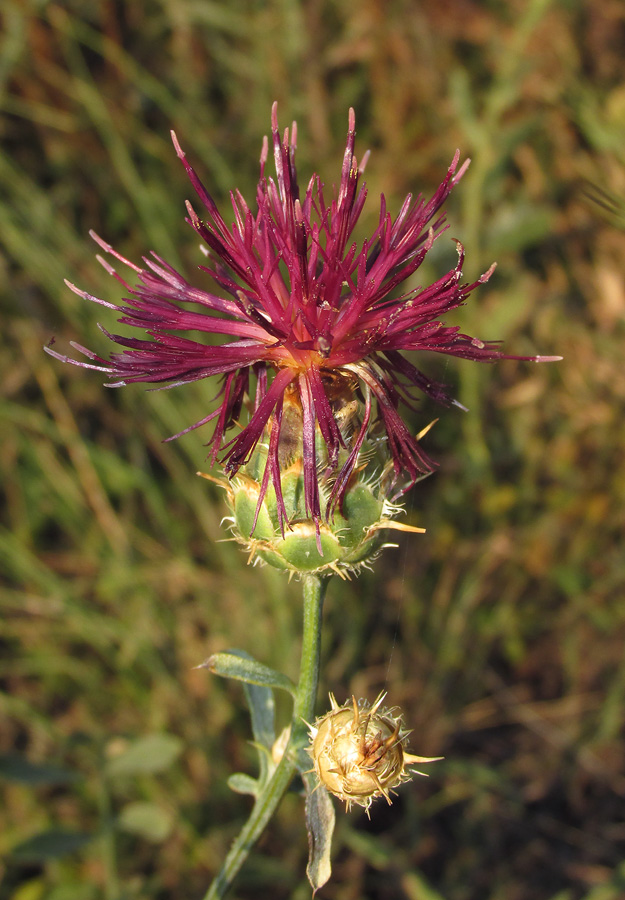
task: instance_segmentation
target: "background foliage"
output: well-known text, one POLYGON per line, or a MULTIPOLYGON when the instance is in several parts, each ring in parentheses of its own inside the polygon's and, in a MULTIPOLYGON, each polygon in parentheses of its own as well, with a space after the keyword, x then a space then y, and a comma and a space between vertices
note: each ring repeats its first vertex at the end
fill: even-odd
MULTIPOLYGON (((206 456, 198 432, 168 445, 161 440, 204 415, 213 390, 202 385, 164 393, 104 390, 97 376, 57 364, 40 350, 54 336, 62 352, 73 338, 101 351, 108 349, 95 320, 112 327, 112 316, 68 292, 62 277, 114 301, 115 285, 95 263, 87 231, 92 226, 131 259, 152 248, 191 274, 200 260, 193 232, 183 223, 183 200, 192 193, 168 139, 171 126, 226 214, 232 186, 252 198, 261 142, 275 98, 283 125, 297 117, 301 177, 317 169, 329 184, 338 179, 349 104, 356 108, 359 152, 372 148, 367 178, 372 199, 383 190, 393 210, 407 192, 434 189, 458 145, 474 162, 449 206, 452 234, 466 243, 468 280, 498 259, 498 273, 461 314, 462 325, 485 339, 502 339, 511 353, 562 353, 558 366, 423 362, 451 383, 471 412, 445 411, 427 442, 441 469, 409 495, 409 520, 428 527, 424 537, 408 536, 355 584, 331 584, 327 604, 322 691, 373 697, 383 687, 405 711, 415 753, 446 756, 427 780, 405 787, 391 809, 379 803, 369 822, 359 809, 339 818, 333 879, 321 893, 330 900, 401 898, 408 900, 617 900, 625 894, 623 706, 625 439, 624 318, 625 198, 625 10, 620 0, 502 2, 386 0, 269 0, 5 1, 0 41, 2 308, 2 432, 0 782, 0 897, 13 900, 69 900, 201 897, 247 811, 249 801, 228 791, 226 776, 253 764, 241 690, 193 668, 213 651, 236 645, 294 676, 298 657, 300 590, 271 571, 247 568, 239 550, 221 540, 222 497, 194 475, 206 456)), ((302 798, 292 793, 237 884, 238 897, 307 898, 302 798)), ((442 239, 423 278, 435 277, 454 258, 453 244, 442 239)), ((439 413, 424 402, 415 430, 439 413)))

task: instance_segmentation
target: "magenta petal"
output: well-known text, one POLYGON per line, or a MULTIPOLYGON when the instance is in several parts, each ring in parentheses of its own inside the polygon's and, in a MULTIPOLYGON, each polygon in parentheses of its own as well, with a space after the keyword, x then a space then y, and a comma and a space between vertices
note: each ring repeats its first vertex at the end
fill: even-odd
MULTIPOLYGON (((179 433, 178 437, 215 420, 211 443, 213 461, 224 451, 222 461, 231 475, 247 462, 266 428, 270 450, 261 484, 261 499, 273 481, 282 531, 288 525, 280 485, 280 446, 284 392, 301 405, 303 424, 303 462, 306 510, 319 529, 321 512, 315 442, 321 440, 327 445, 326 467, 336 477, 328 511, 340 504, 375 413, 385 429, 399 493, 434 466, 401 420, 400 405, 413 406, 421 393, 446 406, 454 403, 446 386, 432 380, 405 355, 428 351, 487 363, 507 357, 496 342, 466 335, 445 319, 491 277, 493 266, 473 283, 462 283, 464 249, 458 242, 458 264, 430 285, 408 288, 434 244, 448 228, 441 207, 468 167, 457 151, 438 189, 429 197, 408 195, 394 216, 381 195, 375 231, 359 245, 352 238, 368 194, 362 178, 369 151, 358 165, 354 110, 349 111, 347 136, 337 189, 329 191, 315 174, 300 190, 295 163, 297 127, 280 131, 275 103, 271 115, 271 141, 276 179, 265 173, 271 142, 263 141, 255 208, 236 190, 231 191, 232 223, 228 225, 172 132, 175 151, 186 171, 202 209, 201 216, 187 203, 188 222, 206 246, 202 277, 211 279, 214 292, 192 283, 166 261, 152 252, 138 266, 92 232, 103 255, 97 258, 124 292, 124 299, 111 303, 67 283, 78 296, 116 312, 120 326, 141 333, 140 338, 101 330, 119 349, 107 359, 80 345, 73 345, 88 361, 75 360, 47 347, 47 352, 60 361, 105 373, 111 387, 142 382, 161 390, 219 375, 221 382, 218 408, 179 433), (364 419, 346 454, 331 390, 342 381, 351 388, 355 376, 365 399, 364 419), (248 424, 240 426, 246 404, 250 407, 248 424), (242 429, 228 442, 228 431, 242 429), (126 281, 117 266, 135 282, 126 281)), ((540 362, 558 357, 529 357, 540 362)))

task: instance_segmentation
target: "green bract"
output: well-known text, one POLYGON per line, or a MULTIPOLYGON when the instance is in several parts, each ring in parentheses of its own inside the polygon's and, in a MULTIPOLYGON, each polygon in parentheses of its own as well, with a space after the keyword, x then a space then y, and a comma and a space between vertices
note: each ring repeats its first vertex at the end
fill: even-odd
POLYGON ((392 467, 380 452, 380 442, 364 442, 359 458, 340 506, 327 514, 333 483, 333 478, 324 476, 322 458, 318 480, 322 520, 318 527, 306 509, 303 467, 300 442, 296 440, 289 445, 289 461, 282 469, 281 487, 288 523, 282 532, 275 488, 270 483, 260 506, 261 482, 267 456, 267 443, 259 442, 248 464, 230 481, 217 480, 226 488, 230 510, 229 523, 234 539, 248 549, 250 562, 267 563, 292 575, 335 573, 345 577, 371 562, 384 545, 382 531, 387 528, 420 532, 424 530, 394 522, 393 518, 403 510, 386 499, 392 467))
MULTIPOLYGON (((384 511, 385 505, 374 485, 357 484, 347 492, 342 508, 318 527, 322 556, 319 552, 315 523, 305 514, 303 477, 296 464, 282 477, 282 490, 290 524, 283 537, 280 530, 275 490, 270 485, 260 508, 255 528, 252 533, 261 484, 245 475, 237 476, 230 485, 232 516, 232 529, 236 539, 248 546, 253 556, 277 568, 296 573, 320 573, 325 570, 339 572, 352 569, 372 559, 380 548, 382 540, 380 530, 385 524, 384 511)), ((328 500, 324 497, 322 513, 328 500)))

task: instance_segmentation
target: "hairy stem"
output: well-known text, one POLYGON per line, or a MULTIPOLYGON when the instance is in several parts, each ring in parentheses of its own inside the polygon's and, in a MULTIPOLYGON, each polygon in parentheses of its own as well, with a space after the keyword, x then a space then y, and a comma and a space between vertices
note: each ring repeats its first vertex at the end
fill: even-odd
POLYGON ((306 721, 310 722, 313 718, 319 673, 322 610, 327 580, 313 575, 303 577, 303 630, 300 674, 295 697, 289 742, 281 760, 267 783, 257 797, 250 816, 240 833, 235 839, 222 867, 205 896, 204 900, 218 900, 224 896, 251 850, 275 812, 297 769, 297 755, 306 741, 306 721))

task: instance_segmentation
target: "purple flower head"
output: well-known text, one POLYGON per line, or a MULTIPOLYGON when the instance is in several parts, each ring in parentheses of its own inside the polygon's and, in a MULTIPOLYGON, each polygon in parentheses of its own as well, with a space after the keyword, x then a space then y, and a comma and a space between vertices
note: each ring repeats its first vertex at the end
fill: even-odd
MULTIPOLYGON (((399 286, 417 271, 437 237, 447 228, 440 208, 467 168, 469 159, 458 168, 459 151, 432 199, 408 195, 394 219, 381 196, 378 224, 372 235, 359 246, 351 238, 368 193, 361 180, 368 154, 359 166, 354 155, 355 117, 352 108, 339 186, 328 199, 316 174, 301 195, 295 170, 296 125, 279 136, 276 103, 272 110, 272 137, 276 180, 265 174, 269 141, 263 141, 256 211, 251 210, 238 190, 231 193, 235 222, 228 226, 171 132, 175 148, 204 208, 201 218, 188 203, 188 221, 207 245, 207 265, 201 267, 220 288, 220 295, 194 286, 153 252, 140 267, 126 260, 98 236, 91 234, 103 250, 136 273, 134 286, 124 280, 104 258, 98 260, 123 286, 127 295, 120 306, 97 298, 68 283, 74 293, 121 313, 119 322, 145 331, 143 338, 104 333, 123 349, 106 360, 77 344, 72 345, 91 362, 74 360, 49 349, 48 353, 62 361, 108 374, 111 388, 141 381, 168 387, 221 375, 220 405, 174 438, 214 420, 211 463, 224 451, 222 462, 230 477, 246 464, 263 434, 268 433, 268 453, 260 500, 273 480, 283 527, 287 518, 280 490, 280 444, 285 400, 301 409, 305 497, 308 514, 320 524, 317 430, 326 446, 325 461, 336 476, 330 510, 342 499, 375 411, 387 435, 398 495, 434 466, 398 414, 400 403, 412 404, 419 390, 446 406, 453 402, 445 386, 430 379, 405 356, 406 351, 432 351, 478 361, 492 361, 505 356, 496 346, 461 333, 457 326, 443 324, 439 318, 461 305, 478 284, 488 281, 494 265, 473 284, 462 283, 463 247, 458 243, 458 265, 433 284, 398 293, 399 286), (355 435, 347 443, 339 416, 347 394, 357 392, 363 409, 355 435), (246 398, 251 397, 249 423, 240 429, 238 422, 246 398), (219 345, 202 341, 203 334, 227 338, 219 345), (236 436, 225 444, 226 432, 237 426, 236 436)), ((529 357, 537 362, 551 357, 529 357)))

